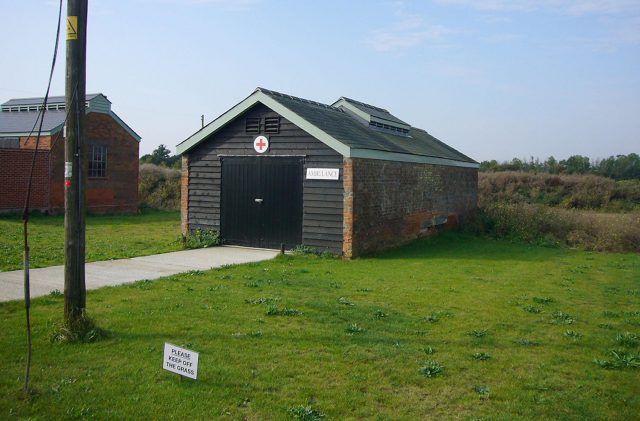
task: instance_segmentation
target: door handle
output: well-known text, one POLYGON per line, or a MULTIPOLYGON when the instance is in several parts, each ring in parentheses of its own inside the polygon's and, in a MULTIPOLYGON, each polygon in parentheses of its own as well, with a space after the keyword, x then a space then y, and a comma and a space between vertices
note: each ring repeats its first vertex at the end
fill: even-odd
POLYGON ((263 201, 263 199, 261 198, 255 198, 254 201, 259 204, 261 204, 263 201))

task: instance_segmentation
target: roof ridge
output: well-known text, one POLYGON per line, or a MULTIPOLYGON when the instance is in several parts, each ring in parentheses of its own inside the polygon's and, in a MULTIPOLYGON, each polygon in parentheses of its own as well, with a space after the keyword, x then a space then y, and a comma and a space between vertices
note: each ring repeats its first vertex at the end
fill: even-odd
POLYGON ((307 99, 290 95, 275 91, 259 87, 255 89, 268 95, 277 96, 312 105, 339 112, 344 112, 337 108, 330 105, 307 99))
POLYGON ((350 102, 360 105, 379 111, 385 112, 391 114, 388 110, 369 104, 343 96, 339 99, 343 99, 350 102))

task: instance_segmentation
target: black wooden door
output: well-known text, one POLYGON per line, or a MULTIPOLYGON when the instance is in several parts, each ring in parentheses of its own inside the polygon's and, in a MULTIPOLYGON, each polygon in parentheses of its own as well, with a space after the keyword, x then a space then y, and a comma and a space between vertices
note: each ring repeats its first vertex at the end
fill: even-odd
POLYGON ((302 243, 302 162, 301 158, 255 157, 224 157, 222 164, 221 199, 221 234, 227 243, 248 246, 268 248, 279 248, 283 243, 288 249, 302 243))

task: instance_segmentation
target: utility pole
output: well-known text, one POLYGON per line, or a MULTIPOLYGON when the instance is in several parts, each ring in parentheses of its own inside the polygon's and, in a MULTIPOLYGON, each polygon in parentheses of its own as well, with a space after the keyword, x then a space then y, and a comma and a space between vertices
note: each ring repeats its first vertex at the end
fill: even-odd
POLYGON ((64 322, 67 328, 74 331, 85 314, 86 302, 85 269, 85 190, 86 174, 84 137, 86 69, 86 35, 88 0, 68 0, 67 5, 66 70, 66 84, 65 101, 68 118, 66 125, 65 154, 65 216, 64 220, 65 234, 65 245, 64 322))

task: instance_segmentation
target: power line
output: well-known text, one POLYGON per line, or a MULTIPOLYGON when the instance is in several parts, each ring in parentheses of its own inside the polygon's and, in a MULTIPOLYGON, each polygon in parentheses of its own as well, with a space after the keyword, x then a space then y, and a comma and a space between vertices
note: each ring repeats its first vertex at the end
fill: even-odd
MULTIPOLYGON (((30 286, 29 271, 30 259, 29 254, 28 229, 30 200, 33 177, 39 144, 52 80, 55 67, 58 49, 61 23, 62 7, 62 0, 60 0, 55 43, 48 84, 41 111, 39 115, 40 121, 35 144, 31 168, 28 181, 24 208, 23 213, 24 241, 24 285, 25 301, 26 323, 28 348, 27 351, 27 360, 25 372, 25 377, 24 392, 29 393, 30 372, 32 355, 32 345, 30 315, 30 286)), ((31 136, 38 122, 36 117, 36 121, 27 139, 28 140, 31 136)))

